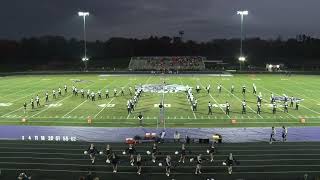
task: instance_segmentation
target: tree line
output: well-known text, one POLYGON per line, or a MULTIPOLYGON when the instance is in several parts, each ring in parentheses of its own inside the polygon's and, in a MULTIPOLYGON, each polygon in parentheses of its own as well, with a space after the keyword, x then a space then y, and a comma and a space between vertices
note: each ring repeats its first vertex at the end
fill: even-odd
MULTIPOLYGON (((227 63, 226 66, 237 65, 237 61, 240 51, 240 39, 215 39, 205 42, 198 42, 190 40, 186 41, 182 41, 180 37, 172 37, 166 36, 160 37, 152 36, 144 39, 114 37, 104 41, 91 41, 87 42, 87 53, 90 59, 89 63, 89 67, 104 70, 119 68, 123 69, 127 67, 132 56, 203 56, 210 60, 222 60, 227 63)), ((82 66, 81 60, 84 50, 83 41, 73 38, 69 39, 59 36, 44 36, 38 37, 24 38, 20 40, 0 40, 0 71, 50 70, 80 70, 82 66)), ((320 48, 320 39, 315 38, 305 35, 298 35, 297 37, 284 40, 280 37, 268 40, 259 38, 252 38, 244 40, 244 47, 243 51, 247 58, 246 65, 264 67, 266 63, 283 63, 292 68, 303 67, 307 67, 313 69, 319 68, 320 48)))

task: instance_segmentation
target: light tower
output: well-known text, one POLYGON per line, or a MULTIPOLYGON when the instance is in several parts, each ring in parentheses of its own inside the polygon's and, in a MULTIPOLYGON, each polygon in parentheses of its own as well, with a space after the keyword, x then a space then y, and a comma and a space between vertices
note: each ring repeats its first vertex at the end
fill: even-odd
POLYGON ((241 70, 241 64, 246 61, 246 59, 244 55, 243 54, 243 26, 244 16, 248 15, 248 11, 246 10, 242 11, 237 11, 237 14, 241 16, 241 32, 240 47, 240 57, 238 58, 240 66, 240 72, 241 70))
POLYGON ((84 57, 82 57, 82 61, 84 62, 85 68, 84 70, 87 71, 87 65, 89 58, 87 56, 86 38, 86 16, 89 16, 89 12, 80 12, 82 11, 78 12, 78 15, 83 17, 83 27, 84 35, 83 33, 84 39, 84 57))

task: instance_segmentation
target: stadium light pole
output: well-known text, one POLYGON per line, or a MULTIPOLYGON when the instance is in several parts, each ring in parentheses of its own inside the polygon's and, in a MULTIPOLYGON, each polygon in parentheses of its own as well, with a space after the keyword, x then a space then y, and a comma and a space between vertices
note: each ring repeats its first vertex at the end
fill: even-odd
POLYGON ((246 10, 242 11, 237 11, 237 14, 241 16, 241 32, 240 47, 240 57, 238 58, 240 66, 240 72, 241 70, 241 65, 246 59, 243 55, 243 26, 244 16, 247 16, 248 15, 248 11, 246 10))
POLYGON ((83 17, 83 27, 84 35, 83 33, 84 39, 84 58, 83 56, 82 60, 84 63, 85 67, 85 71, 87 71, 87 63, 89 59, 87 56, 86 38, 86 16, 89 16, 89 12, 80 12, 82 11, 78 12, 78 15, 82 17, 83 17))

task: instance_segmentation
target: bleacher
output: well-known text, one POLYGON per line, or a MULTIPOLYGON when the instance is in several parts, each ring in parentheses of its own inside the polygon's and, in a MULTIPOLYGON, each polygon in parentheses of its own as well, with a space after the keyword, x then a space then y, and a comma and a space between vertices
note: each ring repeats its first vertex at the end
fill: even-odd
MULTIPOLYGON (((123 180, 127 179, 159 180, 169 179, 182 180, 204 180, 212 178, 216 180, 232 179, 243 180, 287 180, 304 179, 306 175, 308 180, 315 179, 316 176, 320 174, 320 143, 276 143, 271 145, 265 142, 255 143, 249 143, 217 144, 217 152, 214 162, 204 161, 201 175, 195 175, 195 163, 189 161, 189 157, 194 157, 201 152, 205 158, 209 159, 206 149, 210 146, 206 144, 193 143, 185 146, 191 150, 191 154, 188 154, 188 160, 183 164, 174 163, 176 167, 172 169, 172 174, 169 178, 165 174, 165 169, 151 162, 151 157, 144 152, 151 149, 152 144, 148 143, 136 145, 137 151, 142 154, 145 161, 142 168, 142 173, 140 176, 136 174, 136 167, 130 166, 127 155, 122 155, 122 151, 129 146, 123 143, 116 143, 110 144, 112 148, 120 157, 120 163, 118 169, 118 173, 113 174, 111 165, 105 163, 105 157, 101 156, 97 156, 95 165, 91 165, 89 158, 82 153, 88 148, 89 143, 85 142, 70 142, 66 143, 60 142, 9 141, 0 141, 0 160, 1 180, 15 180, 20 172, 24 172, 29 175, 32 175, 32 180, 78 180, 80 176, 86 176, 90 171, 101 180, 123 180), (240 163, 240 165, 234 167, 234 171, 232 175, 228 175, 226 167, 221 164, 227 157, 231 151, 240 163)), ((173 155, 181 146, 179 143, 165 143, 159 145, 159 149, 162 154, 158 156, 163 160, 166 154, 170 154, 173 158, 173 163, 178 161, 179 155, 173 155)), ((106 147, 106 143, 94 143, 99 150, 106 147)))
POLYGON ((132 57, 129 64, 129 69, 134 71, 139 70, 153 70, 157 71, 174 70, 184 70, 188 71, 189 70, 196 71, 203 70, 205 69, 204 60, 206 59, 205 57, 197 56, 171 56, 173 57, 166 56, 156 57, 158 56, 153 57, 149 56, 151 57, 132 57))

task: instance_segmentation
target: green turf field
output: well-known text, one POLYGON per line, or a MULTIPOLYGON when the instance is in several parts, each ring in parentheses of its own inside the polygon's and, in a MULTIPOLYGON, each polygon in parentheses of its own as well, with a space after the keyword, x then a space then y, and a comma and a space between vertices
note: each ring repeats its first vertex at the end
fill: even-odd
POLYGON ((198 100, 198 111, 193 112, 184 92, 164 94, 164 104, 168 104, 170 107, 165 108, 166 127, 184 127, 249 126, 261 126, 282 125, 293 126, 320 125, 320 83, 319 76, 292 75, 291 77, 280 75, 250 75, 236 75, 229 77, 217 77, 210 75, 132 75, 110 76, 88 75, 49 75, 27 76, 9 76, 0 78, 0 124, 56 125, 89 126, 132 127, 139 126, 137 118, 139 112, 143 112, 145 127, 156 127, 159 119, 159 108, 154 106, 160 103, 163 97, 163 93, 143 93, 133 113, 128 115, 126 103, 131 98, 127 88, 142 84, 160 84, 165 80, 167 84, 173 84, 188 85, 194 88, 198 85, 203 89, 199 94, 193 91, 194 95, 198 100), (299 110, 289 107, 289 113, 284 113, 281 107, 274 116, 269 104, 271 91, 276 95, 284 94, 304 99, 300 104, 299 110), (80 95, 76 97, 72 95, 71 90, 73 84, 79 89, 83 88, 95 91, 102 90, 102 99, 94 101, 82 99, 80 95), (257 93, 261 92, 263 96, 262 111, 261 115, 256 114, 256 96, 252 94, 252 86, 253 82, 257 87, 257 93), (245 84, 247 88, 245 98, 247 102, 247 114, 241 114, 241 102, 244 97, 241 93, 241 87, 245 84), (40 96, 41 106, 31 110, 30 99, 38 94, 40 96), (52 89, 57 90, 60 86, 63 94, 55 100, 52 99, 52 89), (227 101, 231 104, 231 112, 229 117, 224 112, 226 108, 219 106, 227 101), (213 115, 208 115, 208 101, 218 106, 213 109, 213 115), (203 87, 211 84, 211 91, 208 95, 203 87), (45 103, 44 95, 47 90, 49 94, 49 103, 45 103), (105 99, 105 89, 109 89, 111 98, 105 99), (220 82, 223 86, 221 95, 217 90, 217 86, 220 82), (24 101, 28 103, 27 112, 24 114, 23 105, 24 101), (236 87, 234 95, 229 92, 232 84, 236 87), (120 96, 120 88, 125 87, 125 96, 120 96), (118 89, 118 97, 113 97, 113 88, 118 89), (68 85, 68 93, 64 94, 63 85, 68 85), (87 124, 89 115, 92 119, 93 124, 87 124), (27 121, 25 124, 20 121, 25 117, 27 121), (301 118, 305 119, 306 123, 300 123, 301 118), (236 120, 236 124, 232 124, 230 120, 236 120), (80 82, 74 82, 75 79, 83 80, 80 82))

